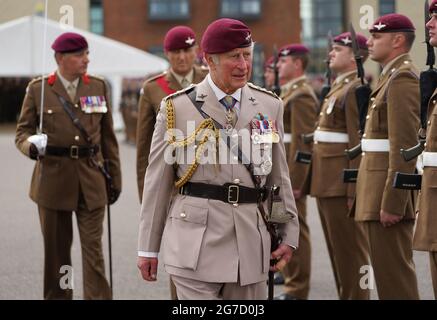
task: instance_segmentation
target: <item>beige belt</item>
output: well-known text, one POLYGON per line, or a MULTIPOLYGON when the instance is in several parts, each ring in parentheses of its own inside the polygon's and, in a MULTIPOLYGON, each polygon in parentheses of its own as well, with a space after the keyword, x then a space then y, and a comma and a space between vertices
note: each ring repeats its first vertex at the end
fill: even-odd
POLYGON ((283 142, 286 143, 291 143, 292 139, 292 134, 286 133, 284 135, 283 142))
POLYGON ((349 142, 349 138, 348 134, 344 133, 316 130, 314 133, 314 140, 315 142, 336 143, 347 143, 349 142))
POLYGON ((423 155, 423 167, 437 167, 437 152, 424 152, 423 155))
POLYGON ((387 139, 362 139, 361 142, 361 148, 363 152, 388 152, 390 151, 390 147, 389 140, 387 139))

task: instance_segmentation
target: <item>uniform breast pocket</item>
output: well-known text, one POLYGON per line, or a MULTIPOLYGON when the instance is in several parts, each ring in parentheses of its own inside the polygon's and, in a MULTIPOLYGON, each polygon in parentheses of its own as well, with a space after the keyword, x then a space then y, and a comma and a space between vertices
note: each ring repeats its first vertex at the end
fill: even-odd
POLYGON ((206 229, 208 216, 208 209, 196 207, 186 204, 184 204, 181 212, 174 210, 170 216, 170 226, 166 233, 165 249, 164 252, 165 253, 164 260, 166 264, 182 268, 187 268, 196 271, 199 258, 201 247, 206 229))
POLYGON ((43 127, 42 125, 43 132, 50 133, 56 132, 55 131, 56 125, 59 121, 62 116, 62 114, 63 110, 58 107, 48 107, 43 110, 43 127))

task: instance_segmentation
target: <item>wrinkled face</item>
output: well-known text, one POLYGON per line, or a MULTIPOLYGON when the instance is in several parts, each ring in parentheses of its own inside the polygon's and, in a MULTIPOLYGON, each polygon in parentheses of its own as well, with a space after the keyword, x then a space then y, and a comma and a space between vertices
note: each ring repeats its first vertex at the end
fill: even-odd
POLYGON ((238 48, 228 52, 216 55, 210 55, 206 54, 206 59, 209 66, 211 76, 217 86, 226 93, 230 94, 243 87, 247 83, 250 78, 251 74, 253 54, 253 47, 246 47, 244 48, 238 48), (214 57, 218 57, 218 59, 214 59, 214 57))
POLYGON ((392 52, 393 46, 394 34, 390 33, 372 33, 367 42, 369 50, 369 55, 371 59, 377 62, 382 63, 386 62, 389 58, 392 52))
POLYGON ((196 56, 196 51, 195 47, 190 47, 190 48, 175 50, 165 52, 167 58, 173 71, 179 75, 184 76, 192 70, 193 66, 196 56))
POLYGON ((278 59, 277 65, 279 78, 280 79, 282 83, 287 82, 291 80, 296 77, 296 74, 299 68, 299 64, 297 59, 291 56, 283 56, 278 59))
POLYGON ((430 20, 426 25, 427 28, 429 32, 430 42, 431 45, 435 47, 437 47, 437 13, 433 13, 430 20))
POLYGON ((340 73, 344 72, 354 66, 354 57, 352 49, 348 47, 336 44, 333 44, 332 49, 329 54, 330 63, 329 65, 332 70, 336 73, 340 73))
POLYGON ((270 88, 273 87, 275 79, 275 74, 273 69, 268 67, 266 67, 264 73, 264 79, 266 88, 270 88))
POLYGON ((83 75, 87 72, 87 68, 89 61, 89 52, 88 48, 83 50, 72 53, 57 53, 57 61, 62 75, 69 78, 74 79, 79 77, 83 75))

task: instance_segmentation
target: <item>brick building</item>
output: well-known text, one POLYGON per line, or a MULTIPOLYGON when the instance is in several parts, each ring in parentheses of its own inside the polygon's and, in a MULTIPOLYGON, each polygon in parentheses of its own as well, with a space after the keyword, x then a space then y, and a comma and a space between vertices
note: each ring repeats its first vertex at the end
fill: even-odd
POLYGON ((196 32, 199 42, 203 32, 209 23, 221 17, 229 17, 241 20, 248 24, 252 31, 256 43, 254 55, 254 82, 262 84, 262 68, 264 57, 271 55, 275 44, 279 47, 287 43, 300 41, 301 26, 300 17, 299 0, 135 0, 123 1, 101 0, 104 19, 103 35, 153 53, 159 54, 162 50, 162 44, 164 36, 168 29, 179 24, 189 25, 196 32))

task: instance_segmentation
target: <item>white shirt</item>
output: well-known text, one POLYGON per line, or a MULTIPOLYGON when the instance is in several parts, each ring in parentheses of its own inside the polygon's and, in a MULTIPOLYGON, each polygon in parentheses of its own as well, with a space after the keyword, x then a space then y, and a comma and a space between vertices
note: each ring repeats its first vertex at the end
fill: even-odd
POLYGON ((192 68, 191 70, 187 75, 183 76, 180 75, 176 73, 171 69, 170 70, 171 74, 175 77, 179 84, 182 86, 182 82, 184 78, 185 79, 187 80, 189 84, 193 83, 194 71, 192 68))
POLYGON ((73 85, 74 89, 76 90, 78 86, 79 81, 79 77, 75 79, 75 80, 71 82, 64 78, 59 71, 59 70, 56 71, 57 75, 61 81, 66 91, 70 84, 73 85))
MULTIPOLYGON (((217 86, 213 81, 209 73, 207 76, 207 80, 212 89, 216 96, 219 101, 224 98, 224 97, 229 95, 224 92, 219 88, 217 86)), ((237 102, 234 106, 234 107, 237 114, 238 116, 240 111, 241 93, 243 91, 239 87, 234 93, 230 94, 237 102)), ((223 108, 225 108, 224 105, 223 108)))

